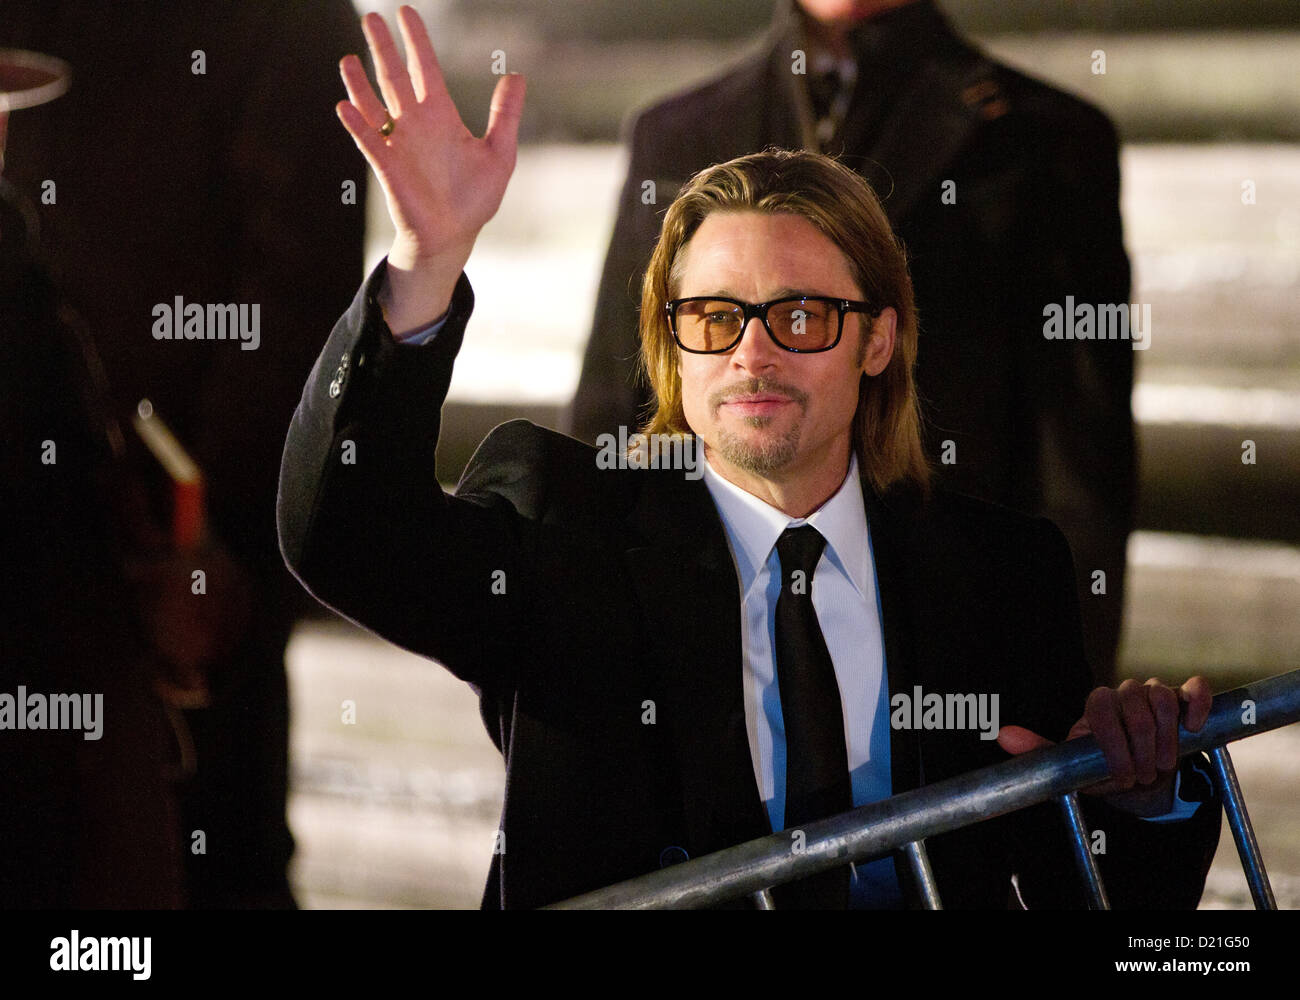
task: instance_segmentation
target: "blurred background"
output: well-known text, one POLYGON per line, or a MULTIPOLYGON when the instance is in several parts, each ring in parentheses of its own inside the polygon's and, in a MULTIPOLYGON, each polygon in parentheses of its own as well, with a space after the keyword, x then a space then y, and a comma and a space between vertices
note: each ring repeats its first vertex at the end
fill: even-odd
MULTIPOLYGON (((1207 674, 1217 690, 1300 666, 1300 207, 1300 8, 1283 0, 1056 0, 941 0, 946 15, 995 57, 1094 103, 1110 114, 1120 132, 1125 243, 1134 268, 1133 300, 1153 307, 1152 347, 1136 354, 1135 409, 1141 460, 1138 530, 1132 537, 1120 673, 1141 680, 1207 674), (1094 49, 1106 51, 1107 73, 1094 76, 1090 60, 1094 49), (1240 462, 1245 440, 1256 442, 1256 465, 1240 462), (1255 182, 1256 204, 1242 204, 1246 180, 1255 182)), ((452 485, 473 448, 496 422, 521 415, 553 427, 575 388, 626 159, 619 130, 630 112, 715 74, 770 23, 770 0, 445 0, 419 3, 458 106, 472 130, 485 126, 494 49, 530 81, 518 166, 500 213, 482 234, 468 269, 478 299, 444 416, 439 478, 452 485), (571 290, 572 309, 547 314, 518 309, 518 302, 558 286, 571 290)), ((293 884, 303 906, 476 906, 490 857, 502 795, 503 764, 483 731, 472 692, 443 671, 344 624, 315 620, 299 627, 288 650, 292 698, 290 823, 297 839, 293 884), (349 697, 360 706, 356 726, 340 726, 338 704, 349 697)), ((1233 752, 1280 906, 1300 906, 1300 828, 1293 800, 1300 771, 1300 735, 1295 726, 1233 745, 1233 752)), ((1250 899, 1226 825, 1202 907, 1250 907, 1250 899)), ((382 198, 374 187, 367 231, 367 267, 384 255, 389 238, 382 198)), ((393 14, 397 4, 358 3, 358 10, 393 14)))

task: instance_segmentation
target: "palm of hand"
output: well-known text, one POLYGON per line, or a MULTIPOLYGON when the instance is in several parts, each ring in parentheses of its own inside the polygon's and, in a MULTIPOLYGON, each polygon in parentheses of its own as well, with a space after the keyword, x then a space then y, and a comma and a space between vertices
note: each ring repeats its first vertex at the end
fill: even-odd
POLYGON ((448 93, 433 49, 420 18, 410 7, 402 7, 397 15, 408 53, 408 64, 403 66, 397 47, 382 17, 371 13, 363 20, 384 101, 378 99, 357 56, 347 56, 339 66, 351 100, 337 104, 338 115, 373 168, 381 184, 396 232, 394 251, 408 267, 425 260, 468 253, 479 231, 497 211, 515 163, 518 125, 524 97, 523 77, 504 75, 494 91, 487 133, 478 139, 466 127, 448 93), (378 131, 389 116, 395 124, 387 137, 378 131))

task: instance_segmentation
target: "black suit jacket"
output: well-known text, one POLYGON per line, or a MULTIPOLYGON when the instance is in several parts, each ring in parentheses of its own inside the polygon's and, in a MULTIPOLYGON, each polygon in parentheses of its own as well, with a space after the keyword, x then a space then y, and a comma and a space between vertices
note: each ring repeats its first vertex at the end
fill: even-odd
MULTIPOLYGON (((1133 352, 1129 342, 1046 341, 1042 331, 1047 303, 1128 301, 1131 269, 1122 242, 1116 133, 1097 108, 993 61, 958 37, 932 3, 924 1, 875 18, 858 38, 860 72, 856 90, 832 150, 871 182, 909 255, 921 325, 917 375, 927 427, 926 450, 947 487, 1050 519, 1064 530, 1076 559, 1089 658, 1101 678, 1110 678, 1119 635, 1126 542, 1135 506, 1136 465, 1131 406, 1133 352), (1093 594, 1091 573, 1106 572, 1106 595, 1093 594), (955 464, 941 464, 946 440, 955 443, 955 464), (955 205, 942 199, 947 182, 955 184, 955 205)), ((598 293, 595 317, 567 429, 583 440, 639 422, 653 394, 636 376, 640 285, 666 209, 680 187, 696 170, 771 146, 802 148, 807 137, 801 124, 802 79, 792 72, 792 51, 806 47, 791 0, 781 0, 771 32, 748 55, 715 79, 654 105, 637 116, 631 126, 629 167, 598 293), (655 204, 643 203, 643 183, 655 182, 655 204)))
MULTIPOLYGON (((446 324, 431 343, 417 347, 394 342, 375 301, 382 264, 338 322, 307 384, 286 442, 277 512, 286 563, 317 598, 387 639, 437 660, 476 689, 489 733, 507 762, 502 851, 494 855, 483 906, 534 907, 653 870, 671 858, 699 856, 771 831, 754 779, 744 717, 738 580, 719 517, 704 483, 667 470, 599 470, 591 446, 521 420, 501 425, 480 445, 454 496, 441 490, 433 472, 440 413, 474 297, 462 275, 446 324), (654 702, 655 724, 642 724, 647 702, 654 702)), ((1082 710, 1089 684, 1065 542, 1053 525, 967 498, 941 493, 928 502, 900 492, 879 496, 863 483, 879 575, 890 691, 998 692, 1001 718, 1060 740, 1082 710)), ((1003 907, 1015 872, 1028 903, 1079 904, 1064 837, 1049 806, 932 839, 930 854, 947 906, 1003 907)), ((1107 832, 1108 852, 1101 860, 1116 905, 1195 906, 1218 838, 1218 804, 1206 803, 1181 824, 1150 824, 1089 802, 1088 822, 1107 832)), ((891 732, 894 792, 1007 758, 1000 748, 970 732, 891 732)), ((916 895, 899 866, 909 900, 916 895)))

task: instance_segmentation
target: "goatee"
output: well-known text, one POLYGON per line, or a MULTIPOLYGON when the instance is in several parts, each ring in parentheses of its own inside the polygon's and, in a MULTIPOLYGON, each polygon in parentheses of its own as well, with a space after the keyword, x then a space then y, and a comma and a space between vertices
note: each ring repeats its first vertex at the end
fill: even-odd
MULTIPOLYGON (((802 422, 797 421, 780 437, 767 437, 757 441, 735 434, 723 427, 719 427, 716 444, 720 455, 733 465, 752 474, 765 477, 789 464, 797 454, 802 422)), ((800 408, 801 414, 806 414, 808 395, 797 387, 769 378, 754 378, 737 383, 714 393, 709 398, 709 403, 715 416, 722 405, 735 397, 772 393, 780 394, 791 400, 800 408)), ((760 429, 769 426, 774 418, 770 416, 756 415, 742 417, 742 423, 750 428, 760 429)))

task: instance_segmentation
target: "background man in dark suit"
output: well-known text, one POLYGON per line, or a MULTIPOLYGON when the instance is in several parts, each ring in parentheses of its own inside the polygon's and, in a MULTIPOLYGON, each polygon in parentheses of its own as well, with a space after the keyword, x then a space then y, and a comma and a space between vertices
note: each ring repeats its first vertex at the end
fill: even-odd
POLYGON ((1131 406, 1133 360, 1130 342, 1048 341, 1043 336, 1045 304, 1127 302, 1131 275, 1122 242, 1116 135, 1107 117, 1090 105, 991 60, 957 36, 932 0, 780 0, 771 30, 752 53, 717 78, 647 109, 631 125, 629 166, 600 286, 593 327, 567 429, 582 440, 642 423, 652 405, 651 387, 637 375, 637 296, 666 204, 697 169, 773 145, 835 153, 872 183, 907 250, 921 318, 918 378, 926 419, 925 449, 946 487, 1053 519, 1065 533, 1074 555, 1087 652, 1098 684, 1112 682, 1121 623, 1126 544, 1134 513, 1136 475, 1131 406), (1095 571, 1105 572, 1102 594, 1095 571))
MULTIPOLYGON (((590 446, 521 421, 501 426, 483 443, 453 497, 440 490, 433 472, 440 412, 474 297, 463 270, 479 230, 496 211, 513 167, 524 81, 502 78, 482 141, 460 122, 419 17, 407 6, 398 12, 411 62, 404 68, 382 17, 364 19, 385 101, 380 103, 354 56, 341 64, 350 99, 337 112, 382 181, 397 234, 387 262, 372 273, 334 330, 309 379, 286 442, 277 515, 285 560, 317 597, 393 641, 437 659, 476 688, 491 736, 508 761, 506 804, 483 905, 533 907, 966 770, 1055 739, 1095 732, 1113 773, 1087 805, 1090 828, 1106 830, 1111 847, 1101 861, 1119 905, 1195 906, 1218 838, 1219 807, 1189 761, 1178 769, 1175 752, 1181 698, 1191 730, 1202 726, 1211 696, 1201 677, 1175 691, 1154 681, 1088 690, 1066 543, 1051 524, 929 488, 912 376, 918 327, 904 258, 869 187, 849 169, 815 154, 765 153, 739 159, 697 176, 669 210, 643 293, 643 350, 659 396, 653 431, 691 432, 704 444, 704 483, 676 468, 604 467, 590 446), (930 691, 996 694, 1006 721, 995 744, 956 724, 922 732, 883 722, 887 695, 918 685, 930 691)), ((1078 902, 1049 812, 1038 809, 934 839, 930 855, 950 906, 1005 906, 1015 872, 1025 902, 1058 906, 1078 902)), ((906 874, 885 858, 868 872, 831 872, 784 887, 777 900, 791 906, 893 906, 916 899, 906 874)))

